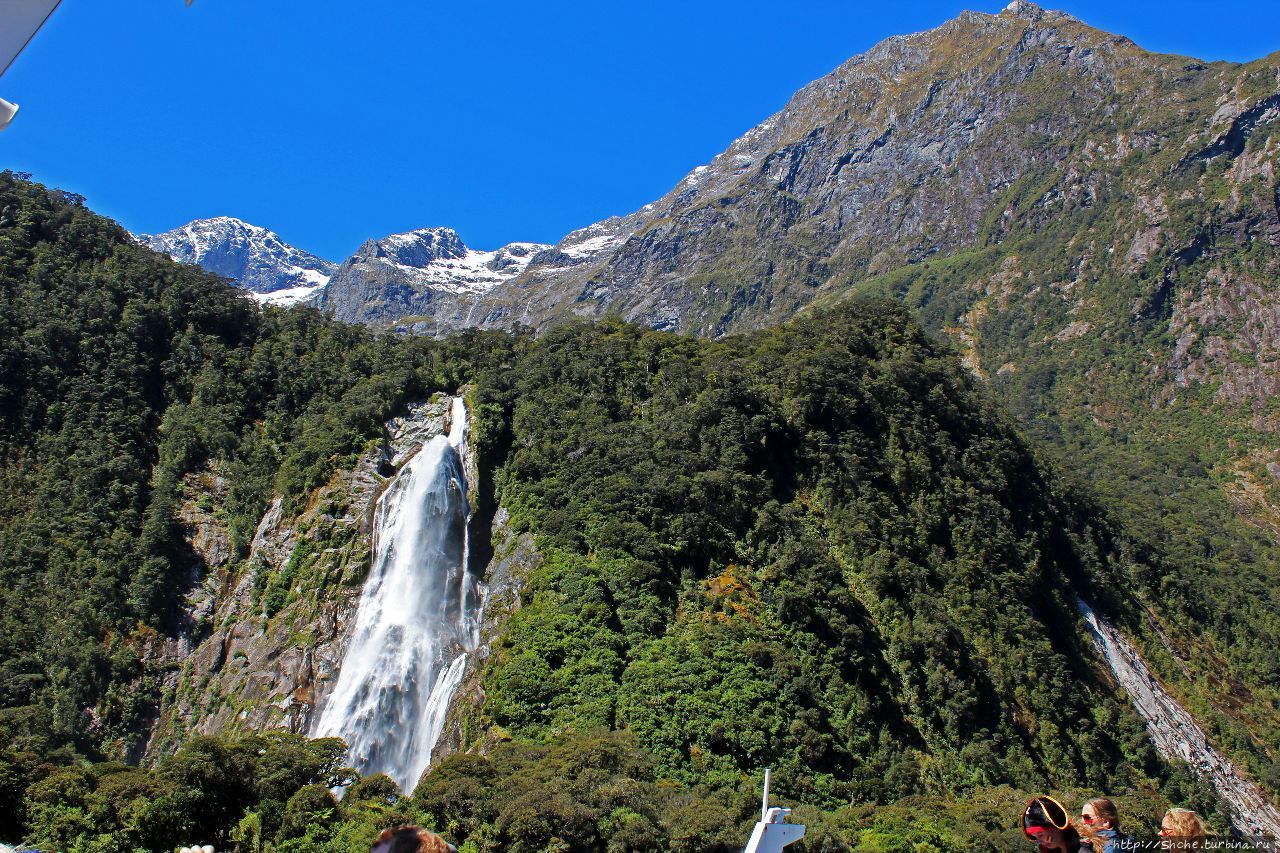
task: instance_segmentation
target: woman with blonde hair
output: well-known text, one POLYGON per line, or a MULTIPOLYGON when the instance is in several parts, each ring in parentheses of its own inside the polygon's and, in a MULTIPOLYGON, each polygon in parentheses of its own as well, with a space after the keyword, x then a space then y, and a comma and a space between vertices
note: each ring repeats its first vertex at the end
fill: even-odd
POLYGON ((1202 817, 1193 811, 1181 808, 1171 808, 1164 815, 1159 833, 1162 839, 1170 839, 1175 843, 1168 849, 1179 850, 1200 850, 1210 834, 1208 826, 1202 817))

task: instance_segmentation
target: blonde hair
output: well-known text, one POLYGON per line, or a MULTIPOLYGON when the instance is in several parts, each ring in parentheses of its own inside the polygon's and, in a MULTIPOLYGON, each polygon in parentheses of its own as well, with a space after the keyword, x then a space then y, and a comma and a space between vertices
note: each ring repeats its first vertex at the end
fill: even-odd
POLYGON ((1170 836, 1198 841, 1205 839, 1211 834, 1208 825, 1202 817, 1193 811, 1181 808, 1170 808, 1162 821, 1162 827, 1166 820, 1170 826, 1170 836))

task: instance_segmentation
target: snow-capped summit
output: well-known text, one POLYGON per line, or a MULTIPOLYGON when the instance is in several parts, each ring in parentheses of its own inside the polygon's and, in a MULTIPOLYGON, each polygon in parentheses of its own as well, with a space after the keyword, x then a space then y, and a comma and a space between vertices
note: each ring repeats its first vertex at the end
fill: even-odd
POLYGON ((136 235, 139 242, 180 262, 196 264, 209 271, 235 280, 264 304, 292 304, 308 298, 327 283, 338 264, 317 257, 286 243, 273 231, 230 217, 223 216, 197 220, 159 235, 136 235))
POLYGON ((550 247, 533 243, 513 243, 492 251, 481 251, 468 248, 453 229, 445 227, 432 227, 388 236, 378 240, 367 241, 342 267, 344 272, 350 272, 347 267, 380 267, 405 284, 453 293, 479 293, 514 277, 523 271, 535 254, 550 247))
POLYGON ((520 275, 537 255, 551 247, 536 243, 516 242, 488 252, 468 248, 453 229, 435 226, 368 241, 339 267, 328 286, 317 297, 317 305, 340 319, 366 321, 381 325, 391 325, 427 312, 434 316, 445 310, 468 317, 480 296, 520 275))
POLYGON ((469 251, 454 229, 443 227, 431 227, 390 235, 378 240, 368 240, 357 253, 357 257, 387 257, 395 263, 410 267, 421 268, 436 262, 463 259, 469 251))

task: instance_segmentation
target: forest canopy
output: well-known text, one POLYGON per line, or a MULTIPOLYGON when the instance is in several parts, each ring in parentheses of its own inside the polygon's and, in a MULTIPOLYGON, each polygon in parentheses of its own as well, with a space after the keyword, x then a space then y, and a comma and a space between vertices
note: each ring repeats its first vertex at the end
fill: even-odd
MULTIPOLYGON (((889 300, 863 299, 762 332, 703 342, 610 320, 561 326, 543 335, 468 332, 443 341, 383 334, 333 321, 310 309, 261 309, 223 280, 151 253, 74 198, 5 173, 0 181, 0 602, 0 812, 0 837, 23 835, 83 850, 147 849, 163 833, 201 832, 259 849, 336 849, 401 816, 428 820, 481 849, 539 849, 559 832, 580 832, 578 849, 732 849, 756 771, 774 766, 782 795, 848 822, 829 832, 844 845, 893 812, 850 814, 846 806, 1004 790, 1091 789, 1214 806, 1205 792, 1155 756, 1140 721, 1093 658, 1074 607, 1080 595, 1135 631, 1145 602, 1185 607, 1177 565, 1132 544, 1099 507, 1062 483, 950 351, 889 300), (201 570, 176 514, 184 476, 214 463, 228 473, 227 521, 240 554, 273 496, 293 512, 335 471, 349 466, 407 402, 472 387, 482 472, 515 528, 532 536, 542 556, 483 673, 484 697, 468 724, 500 745, 484 756, 453 756, 428 775, 411 800, 340 768, 341 744, 274 736, 194 740, 152 769, 135 769, 164 678, 146 650, 181 631, 182 602, 201 570), (717 819, 682 847, 672 810, 694 821, 709 802, 717 819), (327 788, 355 782, 340 805, 327 788)), ((961 849, 980 824, 925 829, 961 849)), ((1245 733, 1235 748, 1257 763, 1266 752, 1245 733)))

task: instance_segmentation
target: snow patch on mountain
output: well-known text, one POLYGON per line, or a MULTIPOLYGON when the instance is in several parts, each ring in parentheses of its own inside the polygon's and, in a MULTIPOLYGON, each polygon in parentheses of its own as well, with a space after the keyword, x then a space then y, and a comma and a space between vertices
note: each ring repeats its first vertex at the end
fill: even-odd
POLYGON ((576 259, 591 257, 613 249, 625 242, 627 234, 619 232, 603 224, 598 224, 572 233, 561 243, 561 250, 566 254, 576 259))
POLYGON ((258 300, 266 304, 292 304, 310 296, 327 282, 338 265, 287 244, 274 232, 232 217, 222 217, 196 220, 170 231, 155 235, 136 235, 136 241, 181 263, 195 264, 213 273, 233 279, 242 287, 257 294, 274 294, 271 300, 258 300))
POLYGON ((369 267, 390 267, 397 281, 415 287, 456 294, 477 294, 518 276, 538 253, 551 247, 541 244, 522 242, 512 243, 492 251, 482 251, 468 248, 452 228, 434 227, 396 234, 366 243, 356 255, 345 264, 369 267))
POLYGON ((249 295, 257 301, 259 305, 269 305, 279 307, 285 307, 306 302, 312 298, 327 282, 327 276, 326 281, 314 285, 291 288, 287 288, 266 293, 261 293, 250 291, 249 295))

